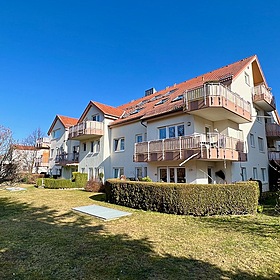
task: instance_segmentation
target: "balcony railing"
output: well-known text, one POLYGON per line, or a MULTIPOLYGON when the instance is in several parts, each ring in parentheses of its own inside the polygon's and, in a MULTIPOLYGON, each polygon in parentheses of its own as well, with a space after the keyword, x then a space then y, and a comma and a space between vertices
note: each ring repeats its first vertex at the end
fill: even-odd
POLYGON ((266 136, 272 138, 276 139, 279 138, 280 138, 280 125, 275 123, 268 123, 265 125, 266 131, 266 136))
POLYGON ((49 165, 49 163, 47 162, 42 162, 44 161, 40 158, 36 158, 35 161, 35 167, 48 167, 49 165))
POLYGON ((280 151, 268 151, 268 159, 271 160, 280 161, 280 151))
POLYGON ((206 134, 197 134, 175 138, 149 141, 135 144, 134 161, 139 162, 159 161, 178 160, 185 159, 193 155, 197 154, 196 159, 221 160, 227 160, 240 161, 246 160, 245 146, 243 141, 235 138, 217 133, 208 133, 206 134))
POLYGON ((85 139, 96 136, 102 136, 104 132, 103 124, 102 122, 94 121, 84 121, 86 122, 78 123, 77 125, 70 127, 69 132, 69 138, 71 139, 75 139, 80 140, 85 139))
POLYGON ((186 103, 186 110, 188 113, 195 114, 213 121, 223 120, 224 118, 230 119, 238 123, 243 123, 251 121, 251 103, 245 100, 236 93, 233 92, 223 85, 219 83, 207 83, 195 89, 188 90, 185 97, 186 103), (213 107, 215 110, 213 114, 213 107))
POLYGON ((74 163, 78 163, 79 161, 79 153, 77 152, 73 153, 64 153, 56 156, 55 161, 57 164, 61 165, 65 165, 74 163))
POLYGON ((275 99, 270 90, 263 84, 259 85, 254 87, 253 102, 259 106, 262 109, 268 112, 273 111, 276 109, 275 99))

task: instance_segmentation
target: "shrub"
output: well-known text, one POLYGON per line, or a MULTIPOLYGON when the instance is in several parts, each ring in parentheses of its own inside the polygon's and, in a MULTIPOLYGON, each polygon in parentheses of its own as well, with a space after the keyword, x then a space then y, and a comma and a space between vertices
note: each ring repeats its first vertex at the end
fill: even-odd
POLYGON ((141 181, 152 182, 152 179, 148 176, 144 177, 141 179, 141 181))
POLYGON ((100 180, 96 179, 92 179, 88 181, 86 185, 85 190, 91 192, 104 192, 104 186, 102 182, 100 180))
POLYGON ((197 184, 185 184, 142 182, 138 182, 114 180, 107 180, 105 186, 106 198, 109 202, 129 207, 160 212, 176 214, 185 214, 201 216, 206 215, 245 214, 252 214, 257 212, 259 190, 257 182, 252 182, 229 184, 222 185, 222 184, 201 185, 197 184))
POLYGON ((38 179, 36 183, 37 186, 43 186, 46 188, 54 189, 63 188, 83 188, 86 186, 87 180, 87 174, 77 172, 73 172, 73 176, 72 180, 66 179, 52 179, 50 178, 38 179))

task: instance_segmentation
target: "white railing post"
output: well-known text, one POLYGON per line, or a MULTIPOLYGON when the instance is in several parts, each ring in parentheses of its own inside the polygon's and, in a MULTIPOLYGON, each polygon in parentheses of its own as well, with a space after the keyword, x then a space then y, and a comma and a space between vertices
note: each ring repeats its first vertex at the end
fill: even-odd
POLYGON ((150 146, 149 148, 150 141, 148 141, 147 144, 147 151, 148 157, 148 161, 150 161, 150 146))
POLYGON ((162 139, 162 159, 164 160, 165 157, 164 152, 165 152, 164 149, 164 140, 166 139, 162 139))
POLYGON ((180 135, 179 140, 179 154, 180 160, 182 157, 182 145, 181 140, 182 142, 182 138, 180 135))

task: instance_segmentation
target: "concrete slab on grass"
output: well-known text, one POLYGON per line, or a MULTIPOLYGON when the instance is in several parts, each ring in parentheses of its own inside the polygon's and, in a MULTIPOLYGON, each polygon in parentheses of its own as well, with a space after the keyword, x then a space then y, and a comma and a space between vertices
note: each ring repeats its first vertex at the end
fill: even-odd
POLYGON ((18 187, 7 187, 6 190, 11 191, 21 191, 26 190, 26 188, 18 187))
POLYGON ((114 209, 106 207, 95 205, 87 205, 89 206, 85 206, 77 207, 73 208, 73 210, 88 214, 93 216, 107 221, 107 220, 111 220, 126 216, 131 215, 132 213, 121 211, 114 209))

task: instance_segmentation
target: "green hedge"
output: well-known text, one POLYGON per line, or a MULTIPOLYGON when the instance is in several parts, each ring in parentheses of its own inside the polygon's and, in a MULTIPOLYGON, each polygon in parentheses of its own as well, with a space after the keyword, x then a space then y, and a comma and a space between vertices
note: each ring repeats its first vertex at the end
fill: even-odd
POLYGON ((45 188, 55 189, 64 188, 83 188, 86 186, 87 180, 87 174, 83 173, 75 172, 73 172, 73 177, 71 180, 67 179, 63 179, 41 178, 37 180, 36 185, 38 186, 42 186, 43 184, 45 188))
POLYGON ((208 185, 190 184, 184 184, 143 182, 125 181, 112 179, 106 181, 105 187, 106 197, 108 202, 133 208, 176 214, 202 216, 206 215, 253 214, 257 211, 259 192, 258 184, 255 182, 244 182, 232 184, 212 184, 208 185))

